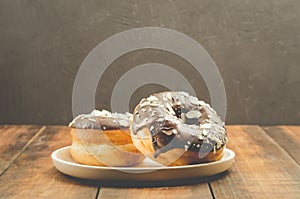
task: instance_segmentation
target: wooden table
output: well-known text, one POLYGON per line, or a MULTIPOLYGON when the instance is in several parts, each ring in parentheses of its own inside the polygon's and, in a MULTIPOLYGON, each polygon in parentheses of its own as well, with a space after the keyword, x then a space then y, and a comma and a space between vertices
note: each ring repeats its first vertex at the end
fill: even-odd
POLYGON ((300 126, 274 126, 270 127, 248 126, 227 126, 229 141, 228 147, 236 152, 236 159, 232 166, 227 172, 208 178, 177 182, 166 186, 151 186, 141 184, 135 187, 123 185, 115 187, 104 182, 84 180, 67 176, 57 171, 53 166, 50 155, 54 150, 71 144, 70 128, 62 126, 17 126, 5 125, 0 127, 0 198, 123 198, 192 198, 268 198, 300 198, 300 126))

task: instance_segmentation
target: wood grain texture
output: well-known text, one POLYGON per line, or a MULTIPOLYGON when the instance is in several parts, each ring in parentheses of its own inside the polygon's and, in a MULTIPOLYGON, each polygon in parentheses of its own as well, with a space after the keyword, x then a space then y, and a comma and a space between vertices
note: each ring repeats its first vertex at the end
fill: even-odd
POLYGON ((0 126, 0 139, 1 160, 10 161, 9 167, 0 178, 0 198, 105 198, 161 198, 165 199, 174 198, 231 198, 283 198, 288 199, 299 198, 300 194, 300 167, 296 156, 299 149, 299 126, 287 126, 265 127, 263 129, 257 126, 227 126, 229 138, 228 148, 232 149, 236 154, 236 159, 229 171, 206 179, 184 182, 180 185, 153 186, 144 184, 134 187, 127 183, 117 188, 112 184, 97 181, 83 180, 67 176, 62 174, 55 169, 50 159, 50 155, 54 150, 71 144, 70 128, 62 126, 50 126, 43 128, 36 126, 0 126), (8 157, 15 155, 16 159, 13 161, 8 157), (286 144, 292 142, 291 148, 287 148, 286 144), (99 191, 98 186, 102 186, 99 191), (16 153, 21 153, 17 156, 16 157, 16 153), (9 138, 6 140, 1 138, 9 138))
MULTIPOLYGON (((37 137, 0 178, 0 198, 95 198, 98 187, 77 179, 70 178, 62 174, 55 169, 52 163, 50 156, 53 151, 61 147, 69 145, 71 144, 70 130, 68 127, 52 126, 53 127, 48 127, 37 137)), ((26 135, 26 132, 22 133, 26 135)))
POLYGON ((232 149, 236 154, 236 159, 229 172, 225 177, 217 181, 211 182, 212 189, 216 198, 231 198, 287 198, 299 198, 300 194, 300 167, 287 153, 258 126, 228 126, 229 143, 228 148, 232 149))
POLYGON ((4 126, 0 126, 0 155, 1 153, 0 160, 0 176, 17 157, 21 152, 27 144, 27 143, 31 141, 32 137, 41 129, 41 126, 30 126, 20 125, 18 126, 6 125, 4 126))
POLYGON ((276 126, 272 127, 263 127, 264 131, 273 139, 299 164, 300 164, 300 127, 298 126, 276 126))
POLYGON ((102 187, 100 190, 98 198, 101 199, 108 199, 112 198, 116 199, 131 198, 137 198, 158 199, 156 198, 163 199, 194 199, 198 198, 211 199, 212 197, 208 186, 206 182, 201 184, 188 186, 167 187, 145 188, 112 188, 102 187))

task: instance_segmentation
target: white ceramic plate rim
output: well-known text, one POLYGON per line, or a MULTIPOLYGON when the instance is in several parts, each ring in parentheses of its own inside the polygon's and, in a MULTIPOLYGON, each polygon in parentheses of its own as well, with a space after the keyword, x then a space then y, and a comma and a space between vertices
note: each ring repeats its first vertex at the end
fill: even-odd
POLYGON ((224 150, 224 154, 226 154, 222 159, 214 162, 197 164, 192 165, 176 166, 163 166, 165 165, 159 166, 153 166, 133 167, 135 166, 121 167, 101 166, 97 166, 85 165, 73 162, 70 162, 60 158, 58 156, 59 153, 65 150, 69 150, 72 146, 67 146, 62 148, 58 149, 51 154, 51 157, 53 161, 59 162, 66 165, 78 167, 83 168, 87 168, 103 170, 124 170, 131 171, 129 170, 135 171, 154 170, 167 169, 165 170, 174 169, 183 169, 205 167, 210 165, 214 165, 229 161, 230 161, 235 158, 235 154, 232 150, 225 148, 224 150))

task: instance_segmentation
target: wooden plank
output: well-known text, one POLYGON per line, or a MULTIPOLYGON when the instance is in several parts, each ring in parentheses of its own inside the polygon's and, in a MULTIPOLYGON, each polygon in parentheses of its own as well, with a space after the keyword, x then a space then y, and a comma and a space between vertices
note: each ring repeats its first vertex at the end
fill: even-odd
POLYGON ((146 182, 112 182, 102 182, 98 197, 98 198, 105 199, 114 198, 114 199, 133 198, 137 198, 158 199, 156 198, 168 199, 179 198, 177 199, 196 198, 205 198, 203 199, 213 198, 212 194, 209 187, 208 182, 217 178, 219 178, 215 176, 211 176, 213 177, 201 178, 185 179, 170 181, 146 182))
POLYGON ((212 198, 209 188, 207 184, 208 183, 200 183, 202 184, 186 186, 166 187, 141 188, 116 188, 102 187, 100 190, 98 198, 104 199, 108 199, 112 198, 116 199, 131 198, 137 198, 158 199, 156 198, 165 199, 175 199, 173 198, 179 199, 208 198, 212 198))
POLYGON ((267 134, 271 137, 299 164, 300 164, 300 126, 275 126, 271 127, 263 127, 263 128, 267 134))
POLYGON ((264 198, 299 198, 300 194, 300 167, 287 153, 258 126, 228 126, 229 143, 227 147, 236 152, 236 158, 234 163, 226 176, 218 180, 211 182, 211 185, 215 198, 264 198))
POLYGON ((2 175, 9 166, 20 154, 25 148, 28 143, 41 128, 41 126, 29 126, 24 125, 20 126, 12 125, 2 125, 4 126, 0 126, 0 152, 1 156, 0 157, 0 176, 2 175))
POLYGON ((50 156, 53 151, 61 147, 66 146, 71 144, 70 130, 68 127, 54 126, 46 128, 28 147, 16 160, 5 173, 1 176, 0 181, 1 184, 0 189, 0 198, 76 198, 95 198, 98 189, 97 185, 81 180, 68 177, 62 174, 55 169, 52 163, 50 156))

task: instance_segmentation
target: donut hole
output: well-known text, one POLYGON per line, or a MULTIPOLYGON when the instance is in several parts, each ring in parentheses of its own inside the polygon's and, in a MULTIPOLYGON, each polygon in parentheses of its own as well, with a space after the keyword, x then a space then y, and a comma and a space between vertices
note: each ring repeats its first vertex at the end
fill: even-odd
POLYGON ((198 118, 189 118, 185 117, 185 122, 184 123, 189 125, 193 125, 198 124, 199 120, 198 118))
POLYGON ((175 111, 175 116, 179 119, 181 119, 182 123, 184 123, 190 125, 198 125, 202 114, 199 110, 188 109, 180 106, 181 105, 175 105, 173 108, 174 113, 175 111))

